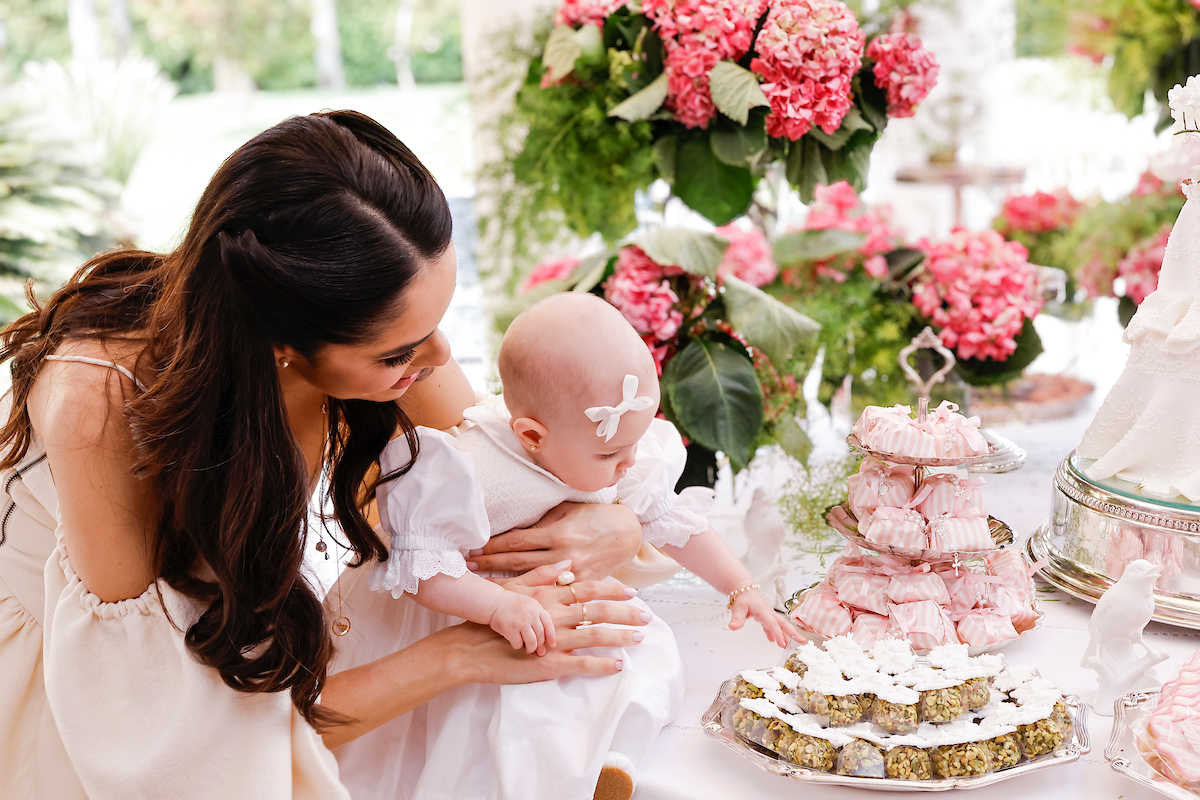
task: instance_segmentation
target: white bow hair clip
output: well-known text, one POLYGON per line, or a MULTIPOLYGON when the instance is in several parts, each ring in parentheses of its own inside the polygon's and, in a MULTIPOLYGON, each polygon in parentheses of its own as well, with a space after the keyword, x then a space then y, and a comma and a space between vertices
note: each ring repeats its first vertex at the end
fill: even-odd
POLYGON ((628 373, 623 380, 622 393, 623 397, 621 403, 617 407, 605 406, 592 407, 585 410, 585 414, 589 420, 600 423, 597 430, 597 435, 608 441, 616 434, 621 416, 628 411, 639 411, 649 409, 655 404, 653 398, 646 396, 636 397, 638 382, 637 377, 628 373))

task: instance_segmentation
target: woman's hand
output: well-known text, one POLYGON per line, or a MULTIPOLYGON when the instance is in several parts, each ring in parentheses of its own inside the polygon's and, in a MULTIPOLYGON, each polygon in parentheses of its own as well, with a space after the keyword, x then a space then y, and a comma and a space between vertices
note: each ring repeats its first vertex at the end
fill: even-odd
POLYGON ((641 543, 641 528, 635 514, 624 505, 612 505, 563 503, 550 511, 530 528, 516 529, 493 537, 483 548, 471 552, 468 563, 473 570, 522 572, 568 560, 573 564, 572 569, 581 580, 598 580, 608 576, 635 555, 641 543))

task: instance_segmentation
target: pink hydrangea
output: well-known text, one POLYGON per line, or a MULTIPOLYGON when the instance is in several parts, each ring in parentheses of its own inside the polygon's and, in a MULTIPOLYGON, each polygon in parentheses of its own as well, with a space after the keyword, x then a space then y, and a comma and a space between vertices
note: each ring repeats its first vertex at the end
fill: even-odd
POLYGON ((1038 234, 1045 233, 1068 227, 1074 222, 1083 208, 1083 204, 1073 198, 1064 188, 1052 193, 1038 191, 1029 195, 1014 195, 1006 199, 995 227, 1003 235, 1008 236, 1015 232, 1038 234))
POLYGON ((730 243, 717 270, 719 279, 731 275, 756 287, 761 287, 773 281, 780 270, 774 261, 771 247, 762 231, 756 227, 743 229, 735 225, 727 225, 716 229, 716 233, 728 239, 730 243))
POLYGON ((887 114, 894 117, 910 117, 936 84, 939 71, 939 65, 934 55, 924 48, 919 37, 911 33, 883 34, 870 42, 866 49, 866 56, 874 61, 873 72, 875 85, 886 92, 888 105, 887 114))
MULTIPOLYGON (((902 234, 891 225, 890 208, 886 206, 866 207, 850 183, 841 181, 831 185, 816 187, 804 228, 811 230, 835 229, 864 234, 864 239, 858 250, 859 255, 865 257, 863 267, 872 277, 881 278, 887 275, 888 267, 881 255, 901 246, 902 234)), ((842 283, 847 277, 844 259, 816 265, 816 274, 842 283)))
POLYGON ((763 77, 762 89, 771 106, 766 121, 768 135, 797 140, 815 126, 830 135, 838 129, 851 106, 851 80, 861 67, 865 38, 853 14, 840 0, 776 0, 755 43, 757 55, 751 62, 751 69, 763 77))
POLYGON ((1146 297, 1157 289, 1159 275, 1164 259, 1166 246, 1173 226, 1168 222, 1159 232, 1135 245, 1118 264, 1118 275, 1124 279, 1125 285, 1124 295, 1140 306, 1146 297))
POLYGON ((1096 256, 1085 262, 1076 270, 1075 277, 1079 284, 1085 291, 1089 297, 1113 296, 1113 282, 1116 276, 1116 271, 1110 263, 1100 256, 1096 256))
POLYGON ((581 27, 586 24, 593 24, 602 27, 605 21, 613 12, 627 4, 628 0, 564 0, 555 15, 555 24, 576 27, 581 27))
POLYGON ((956 350, 958 358, 1005 360, 1018 348, 1015 341, 1026 319, 1036 316, 1043 304, 1035 267, 1028 263, 1026 249, 1019 243, 1006 240, 996 231, 969 232, 957 227, 947 241, 935 243, 923 239, 917 246, 926 252, 924 267, 912 287, 914 306, 937 327, 943 344, 956 350))
POLYGON ((652 335, 659 340, 670 340, 676 333, 684 318, 678 309, 679 297, 672 289, 668 278, 683 274, 677 267, 664 267, 656 263, 639 248, 631 246, 620 250, 613 274, 604 284, 605 299, 619 310, 625 318, 639 333, 652 335))
POLYGON ((653 335, 643 335, 642 338, 647 347, 650 352, 655 364, 657 375, 661 378, 664 365, 671 351, 671 345, 657 342, 653 335))
POLYGON ((668 92, 664 107, 673 113, 679 122, 690 128, 705 128, 718 113, 710 94, 709 81, 712 68, 723 59, 737 60, 749 52, 755 24, 765 9, 767 0, 648 0, 643 5, 643 11, 652 22, 665 47, 664 70, 668 77, 668 92))
POLYGON ((580 259, 568 257, 550 260, 540 264, 532 270, 521 287, 521 292, 527 292, 540 284, 553 280, 563 280, 569 277, 581 263, 580 259))

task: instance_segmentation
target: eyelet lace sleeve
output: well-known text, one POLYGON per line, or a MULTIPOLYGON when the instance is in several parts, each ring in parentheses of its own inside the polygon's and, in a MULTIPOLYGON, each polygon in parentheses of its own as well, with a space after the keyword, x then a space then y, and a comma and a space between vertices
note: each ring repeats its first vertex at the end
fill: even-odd
POLYGON ((643 540, 655 546, 668 545, 682 547, 695 534, 704 532, 708 527, 707 515, 715 498, 713 490, 701 487, 688 487, 677 495, 674 490, 686 462, 686 450, 675 427, 665 420, 655 419, 640 442, 635 464, 618 484, 618 495, 637 515, 642 524, 643 540))
MULTIPOLYGON (((391 540, 391 550, 387 563, 377 566, 371 577, 370 588, 376 591, 390 591, 394 597, 416 592, 420 581, 442 574, 457 578, 466 574, 465 551, 483 546, 491 536, 484 503, 476 489, 473 466, 470 458, 456 449, 453 437, 436 430, 422 427, 417 429, 420 443, 417 462, 409 472, 380 486, 378 492, 381 521, 391 540)), ((381 456, 381 471, 386 474, 408 463, 410 450, 404 437, 389 442, 381 456)))

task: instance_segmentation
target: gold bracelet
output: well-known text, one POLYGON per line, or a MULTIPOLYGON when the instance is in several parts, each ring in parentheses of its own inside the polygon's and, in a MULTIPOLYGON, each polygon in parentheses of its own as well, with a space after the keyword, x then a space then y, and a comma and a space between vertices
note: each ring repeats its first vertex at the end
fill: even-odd
POLYGON ((757 590, 760 588, 759 584, 753 583, 734 590, 728 594, 729 599, 728 600, 727 609, 732 609, 733 606, 737 597, 743 593, 752 590, 757 590))

